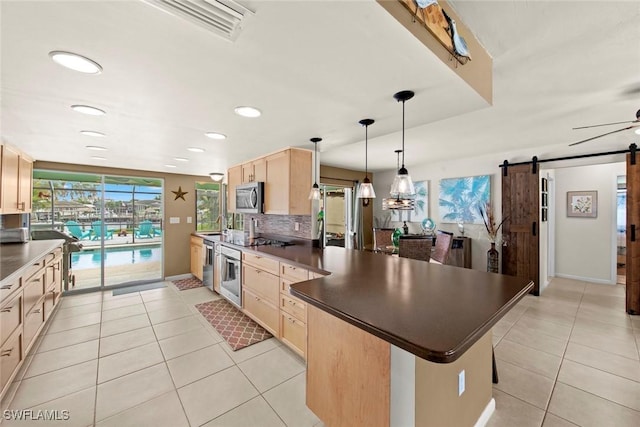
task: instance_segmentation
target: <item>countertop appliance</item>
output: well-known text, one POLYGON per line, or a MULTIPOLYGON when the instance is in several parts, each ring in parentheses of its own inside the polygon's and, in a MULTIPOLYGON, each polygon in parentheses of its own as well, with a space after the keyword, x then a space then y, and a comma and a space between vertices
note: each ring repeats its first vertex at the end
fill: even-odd
POLYGON ((221 245, 220 250, 221 271, 220 272, 220 294, 236 306, 242 307, 242 301, 241 276, 242 272, 241 263, 241 251, 236 249, 221 245))
POLYGON ((23 243, 29 241, 29 230, 25 226, 21 228, 16 228, 0 229, 0 243, 23 243))
POLYGON ((258 214, 264 212, 264 182, 252 182, 236 186, 235 194, 236 202, 236 207, 235 211, 241 213, 249 213, 258 214))
POLYGON ((215 272, 214 261, 215 260, 214 243, 207 240, 203 240, 203 284, 212 291, 214 290, 214 276, 215 272))

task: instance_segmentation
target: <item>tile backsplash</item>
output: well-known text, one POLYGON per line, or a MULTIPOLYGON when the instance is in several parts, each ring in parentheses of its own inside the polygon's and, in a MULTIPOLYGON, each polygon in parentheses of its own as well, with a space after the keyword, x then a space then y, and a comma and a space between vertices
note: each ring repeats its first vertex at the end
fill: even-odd
POLYGON ((244 214, 244 231, 249 232, 250 219, 256 219, 258 222, 256 229, 256 233, 283 235, 307 239, 312 239, 312 227, 310 215, 286 215, 244 214), (299 228, 296 232, 296 223, 299 223, 299 228))

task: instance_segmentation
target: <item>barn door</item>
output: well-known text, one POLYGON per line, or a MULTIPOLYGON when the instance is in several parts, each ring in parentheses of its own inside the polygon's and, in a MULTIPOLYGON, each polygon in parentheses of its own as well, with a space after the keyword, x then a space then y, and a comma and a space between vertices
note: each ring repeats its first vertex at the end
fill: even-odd
POLYGON ((638 159, 634 149, 631 153, 627 154, 627 214, 626 247, 627 254, 626 263, 626 311, 630 314, 640 314, 640 173, 638 159))
POLYGON ((503 237, 504 243, 502 249, 502 273, 529 279, 535 283, 531 293, 537 296, 540 292, 539 275, 539 173, 535 160, 533 164, 523 165, 505 166, 502 171, 502 218, 508 218, 503 225, 503 237))

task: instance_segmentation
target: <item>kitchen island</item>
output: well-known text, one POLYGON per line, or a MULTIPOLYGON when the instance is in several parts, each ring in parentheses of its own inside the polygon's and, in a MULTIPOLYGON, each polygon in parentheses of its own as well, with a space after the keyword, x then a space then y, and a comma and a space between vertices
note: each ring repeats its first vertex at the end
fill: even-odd
POLYGON ((493 411, 491 363, 492 350, 491 329, 534 285, 524 279, 420 261, 328 246, 320 256, 309 256, 309 261, 315 261, 316 267, 331 272, 330 276, 293 284, 290 293, 308 303, 307 340, 307 405, 327 426, 471 426, 485 424, 493 411))

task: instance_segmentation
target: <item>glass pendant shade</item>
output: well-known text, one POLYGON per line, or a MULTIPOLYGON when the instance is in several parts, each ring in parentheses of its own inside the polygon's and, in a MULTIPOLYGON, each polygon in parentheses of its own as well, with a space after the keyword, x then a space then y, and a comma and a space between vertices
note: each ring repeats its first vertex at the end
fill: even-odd
POLYGON ((402 198, 410 198, 415 197, 415 187, 410 176, 405 168, 401 168, 396 176, 393 181, 390 193, 392 196, 402 198))
POLYGON ((376 198, 375 192, 372 184, 368 178, 368 177, 363 180, 365 181, 358 187, 357 196, 357 198, 362 198, 367 199, 376 198))
POLYGON ((312 200, 320 200, 321 196, 319 187, 317 183, 314 183, 314 184, 309 194, 309 199, 312 200))

